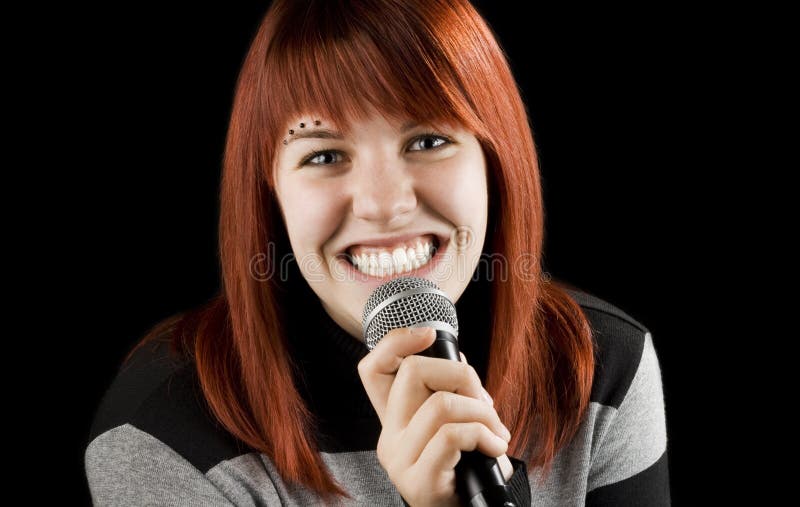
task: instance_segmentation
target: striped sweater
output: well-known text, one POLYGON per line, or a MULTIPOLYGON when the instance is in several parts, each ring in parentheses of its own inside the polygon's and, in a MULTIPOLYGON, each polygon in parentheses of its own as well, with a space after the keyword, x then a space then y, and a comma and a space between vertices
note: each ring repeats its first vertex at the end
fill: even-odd
MULTIPOLYGON (((120 370, 97 409, 85 452, 85 470, 95 505, 318 505, 320 499, 307 488, 283 481, 269 458, 235 439, 213 419, 201 393, 192 361, 170 356, 166 340, 156 340, 139 349, 120 370)), ((510 456, 515 471, 509 483, 520 505, 551 506, 603 505, 670 505, 665 420, 660 368, 649 331, 611 304, 579 292, 570 292, 588 316, 594 333, 596 364, 590 405, 576 436, 557 453, 550 474, 545 478, 536 470, 527 470, 524 461, 510 456)), ((368 351, 364 344, 348 335, 323 311, 317 300, 301 318, 292 318, 289 328, 291 352, 300 365, 304 377, 297 387, 320 422, 317 439, 321 456, 335 479, 354 499, 341 505, 400 506, 406 504, 378 462, 375 451, 381 426, 357 373, 356 364, 368 351)), ((489 329, 479 320, 486 312, 475 311, 483 297, 468 289, 456 305, 461 326, 460 347, 484 381, 488 340, 479 339, 489 329)))

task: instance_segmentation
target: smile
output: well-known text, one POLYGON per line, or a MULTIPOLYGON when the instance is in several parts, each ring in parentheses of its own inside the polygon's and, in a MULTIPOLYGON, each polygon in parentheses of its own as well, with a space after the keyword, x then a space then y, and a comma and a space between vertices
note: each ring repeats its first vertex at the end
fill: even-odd
POLYGON ((388 247, 364 246, 359 245, 347 249, 347 257, 351 264, 360 272, 371 276, 382 277, 406 273, 424 266, 430 262, 439 247, 439 239, 434 235, 425 235, 388 247))

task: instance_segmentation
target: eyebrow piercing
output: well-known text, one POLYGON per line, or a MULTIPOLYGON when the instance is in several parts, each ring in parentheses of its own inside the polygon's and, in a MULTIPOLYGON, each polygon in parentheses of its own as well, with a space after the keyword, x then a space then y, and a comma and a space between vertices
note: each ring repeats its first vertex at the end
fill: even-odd
MULTIPOLYGON (((318 126, 321 124, 321 120, 315 120, 313 124, 318 126)), ((289 129, 289 135, 293 135, 296 131, 293 129, 289 129)), ((305 128, 306 124, 304 122, 299 124, 300 129, 301 128, 305 128)), ((282 144, 287 145, 288 144, 288 140, 284 139, 282 144)))

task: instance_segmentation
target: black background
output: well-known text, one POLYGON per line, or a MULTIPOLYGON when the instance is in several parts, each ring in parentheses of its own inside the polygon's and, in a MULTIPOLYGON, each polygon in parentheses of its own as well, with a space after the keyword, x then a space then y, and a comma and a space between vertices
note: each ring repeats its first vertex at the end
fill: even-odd
MULTIPOLYGON (((607 7, 533 7, 526 16, 500 2, 476 2, 506 50, 528 107, 541 158, 547 216, 545 265, 552 274, 610 301, 650 328, 661 363, 666 401, 673 502, 677 505, 696 504, 705 492, 694 487, 706 474, 712 448, 699 442, 711 432, 711 421, 699 415, 716 411, 714 399, 702 396, 702 342, 708 315, 700 302, 704 283, 696 268, 706 262, 700 243, 709 217, 698 212, 699 180, 708 155, 697 150, 714 61, 705 34, 707 24, 692 12, 654 5, 636 10, 607 7)), ((267 3, 222 3, 186 6, 119 4, 100 10, 73 10, 50 48, 59 87, 57 128, 63 135, 70 184, 64 211, 69 213, 69 269, 76 277, 63 293, 64 326, 80 337, 69 344, 77 365, 64 380, 71 388, 66 440, 71 443, 62 471, 78 501, 90 502, 83 469, 83 454, 92 414, 125 353, 146 330, 162 318, 205 302, 219 289, 216 238, 220 165, 236 74, 267 3)))

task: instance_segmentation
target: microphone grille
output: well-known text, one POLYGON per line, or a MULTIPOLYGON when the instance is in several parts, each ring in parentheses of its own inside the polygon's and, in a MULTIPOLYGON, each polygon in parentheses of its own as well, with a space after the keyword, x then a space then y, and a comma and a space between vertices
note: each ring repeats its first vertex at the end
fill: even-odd
POLYGON ((397 277, 376 288, 369 297, 364 309, 362 323, 365 344, 371 351, 391 329, 418 326, 428 326, 445 330, 458 337, 458 322, 455 307, 445 293, 434 283, 427 279, 415 277, 397 277))

